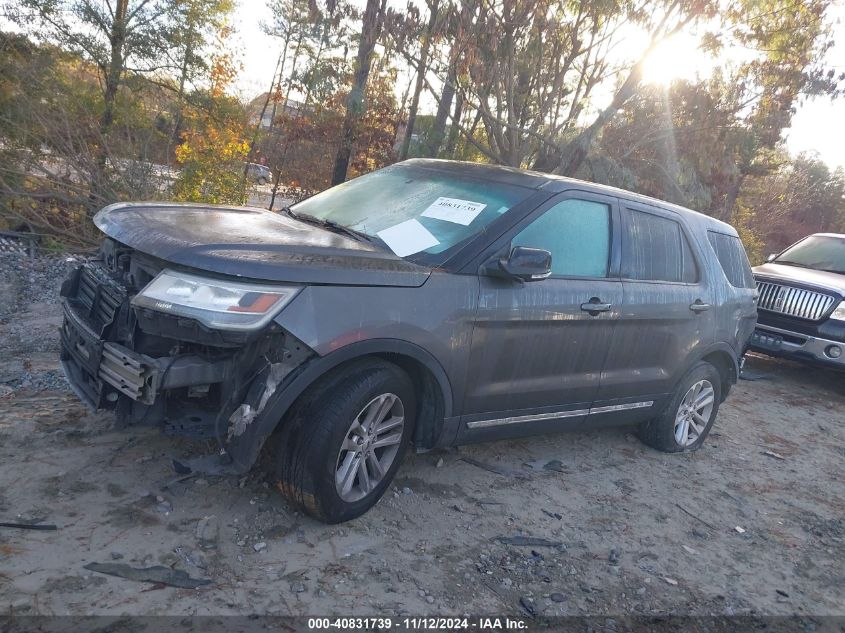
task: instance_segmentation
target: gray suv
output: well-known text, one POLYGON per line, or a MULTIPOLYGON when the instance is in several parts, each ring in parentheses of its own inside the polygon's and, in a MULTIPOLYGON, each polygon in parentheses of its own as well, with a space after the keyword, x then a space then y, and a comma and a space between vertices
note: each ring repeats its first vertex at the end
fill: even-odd
POLYGON ((73 272, 62 287, 65 320, 61 331, 63 368, 78 395, 92 407, 113 409, 122 424, 160 424, 168 433, 215 440, 217 451, 176 466, 184 471, 240 474, 252 468, 263 449, 274 480, 288 498, 322 521, 339 522, 361 515, 383 495, 410 444, 420 451, 464 443, 607 425, 635 424, 644 443, 666 452, 690 451, 700 447, 738 374, 738 361, 756 324, 755 287, 743 246, 732 227, 703 215, 633 193, 564 178, 506 168, 437 160, 409 160, 344 183, 277 213, 257 209, 159 203, 117 204, 103 209, 94 220, 107 237, 98 256, 73 272))

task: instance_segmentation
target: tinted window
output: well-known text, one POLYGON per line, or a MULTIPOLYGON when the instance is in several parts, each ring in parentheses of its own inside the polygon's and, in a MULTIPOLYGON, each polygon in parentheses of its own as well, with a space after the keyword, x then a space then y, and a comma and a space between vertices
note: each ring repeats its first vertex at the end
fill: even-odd
POLYGON ((519 233, 512 241, 512 246, 523 246, 548 250, 552 255, 552 274, 564 276, 595 277, 607 277, 610 245, 610 209, 608 205, 591 201, 568 199, 553 206, 519 233))
POLYGON ((739 237, 708 231, 708 238, 716 254, 718 260, 730 284, 735 287, 754 288, 755 284, 749 262, 739 237))
POLYGON ((693 283, 697 280, 697 272, 694 259, 688 242, 679 223, 673 220, 652 214, 628 209, 629 225, 626 238, 623 242, 623 265, 625 269, 624 276, 630 279, 693 283))

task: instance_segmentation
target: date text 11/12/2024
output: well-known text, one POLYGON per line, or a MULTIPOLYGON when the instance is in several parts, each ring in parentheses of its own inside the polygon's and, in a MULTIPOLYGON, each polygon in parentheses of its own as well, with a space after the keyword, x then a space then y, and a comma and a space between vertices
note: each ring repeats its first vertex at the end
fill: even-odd
POLYGON ((473 630, 482 632, 511 630, 516 631, 528 629, 524 620, 518 618, 485 616, 476 618, 460 617, 404 617, 400 618, 380 617, 362 617, 308 618, 308 629, 316 631, 325 630, 335 630, 350 631, 354 630, 383 631, 389 631, 442 630, 446 631, 465 630, 473 630))

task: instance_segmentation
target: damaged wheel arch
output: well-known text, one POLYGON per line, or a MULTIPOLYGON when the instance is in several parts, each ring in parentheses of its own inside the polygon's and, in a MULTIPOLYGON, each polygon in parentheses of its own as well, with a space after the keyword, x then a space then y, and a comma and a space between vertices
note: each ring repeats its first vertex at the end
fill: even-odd
POLYGON ((283 421, 285 416, 299 396, 318 380, 343 365, 370 357, 381 357, 396 364, 409 374, 418 393, 418 422, 414 441, 423 448, 432 448, 441 442, 444 431, 444 421, 453 415, 453 396, 450 381, 444 369, 436 358, 424 349, 412 343, 396 339, 373 339, 349 344, 325 356, 311 359, 298 370, 289 383, 272 393, 265 401, 265 405, 257 416, 236 435, 232 436, 226 448, 233 465, 238 472, 246 472, 254 465, 265 442, 283 421))

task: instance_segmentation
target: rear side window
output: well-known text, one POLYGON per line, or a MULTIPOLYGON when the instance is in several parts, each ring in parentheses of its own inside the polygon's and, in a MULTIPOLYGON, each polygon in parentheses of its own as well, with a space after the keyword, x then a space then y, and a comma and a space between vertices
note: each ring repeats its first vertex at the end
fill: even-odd
POLYGON ((624 277, 630 279, 690 283, 696 282, 698 277, 695 261, 686 237, 679 223, 671 219, 649 213, 627 209, 629 222, 626 238, 623 242, 623 255, 624 277))
POLYGON ((610 207, 604 203, 575 199, 568 199, 551 207, 514 237, 511 246, 523 246, 548 250, 552 255, 552 274, 562 276, 587 277, 607 277, 610 247, 610 207))
POLYGON ((708 231, 708 239, 729 282, 732 286, 740 288, 755 288, 755 283, 747 256, 741 242, 738 237, 720 233, 708 231))

